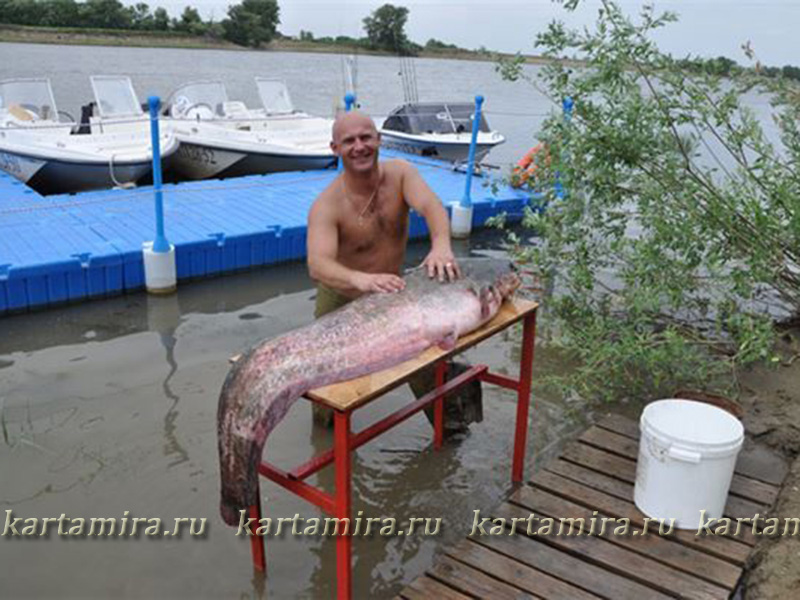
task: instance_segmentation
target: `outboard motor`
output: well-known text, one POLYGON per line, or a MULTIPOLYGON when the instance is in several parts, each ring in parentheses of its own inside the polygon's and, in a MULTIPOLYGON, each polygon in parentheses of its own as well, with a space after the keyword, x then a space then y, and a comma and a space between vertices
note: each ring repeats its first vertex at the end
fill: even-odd
POLYGON ((91 102, 81 107, 81 117, 79 126, 75 132, 75 134, 91 134, 90 118, 94 115, 95 102, 91 102))

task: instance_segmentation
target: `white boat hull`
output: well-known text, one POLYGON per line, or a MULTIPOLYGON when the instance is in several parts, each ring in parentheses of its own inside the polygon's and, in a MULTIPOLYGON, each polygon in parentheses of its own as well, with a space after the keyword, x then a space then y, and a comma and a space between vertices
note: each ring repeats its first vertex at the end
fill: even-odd
MULTIPOLYGON (((451 162, 465 162, 468 158, 471 140, 471 136, 466 134, 427 136, 407 134, 381 129, 382 146, 397 151, 439 159, 451 162)), ((475 160, 480 161, 497 145, 503 142, 504 138, 491 139, 481 134, 476 145, 476 153, 475 160)))
POLYGON ((0 151, 0 169, 24 183, 26 183, 31 180, 46 163, 46 161, 20 155, 10 152, 0 151))
POLYGON ((195 180, 214 178, 223 178, 280 172, 324 169, 333 166, 336 158, 329 154, 302 154, 282 153, 278 151, 238 151, 234 149, 217 147, 209 144, 182 139, 179 149, 170 159, 169 168, 177 173, 182 178, 195 180))
MULTIPOLYGON (((103 139, 92 136, 66 135, 49 137, 25 132, 5 131, 0 136, 0 169, 44 195, 113 188, 117 186, 135 184, 143 179, 152 171, 152 159, 148 145, 143 143, 127 148, 119 145, 102 147, 103 139)), ((166 159, 178 149, 177 141, 171 136, 163 136, 161 147, 162 158, 166 159)))
POLYGON ((101 164, 72 163, 60 161, 48 161, 25 183, 43 195, 103 189, 108 189, 122 185, 134 185, 150 173, 152 166, 151 161, 146 161, 128 164, 101 164))

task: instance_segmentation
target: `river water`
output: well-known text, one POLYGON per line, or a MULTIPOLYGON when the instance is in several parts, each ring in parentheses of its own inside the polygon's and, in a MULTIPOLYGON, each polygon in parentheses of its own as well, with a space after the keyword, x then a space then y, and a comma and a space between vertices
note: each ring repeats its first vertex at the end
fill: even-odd
MULTIPOLYGON (((270 578, 253 577, 249 543, 223 524, 218 515, 219 488, 216 441, 216 408, 220 388, 229 368, 228 358, 260 340, 310 322, 315 294, 303 264, 299 263, 182 285, 177 295, 161 299, 138 294, 0 319, 0 516, 52 518, 159 518, 170 525, 176 517, 208 518, 204 537, 83 539, 51 535, 34 539, 5 538, 0 545, 3 597, 240 598, 330 598, 335 592, 335 543, 319 536, 266 538, 270 578)), ((483 423, 474 425, 463 439, 433 453, 430 427, 421 414, 359 450, 354 456, 353 514, 404 521, 414 517, 443 518, 440 534, 432 536, 358 538, 354 540, 354 598, 391 597, 430 565, 437 550, 463 537, 471 527, 473 511, 495 505, 509 488, 515 396, 485 385, 483 423)), ((90 74, 130 74, 139 95, 162 94, 191 79, 222 79, 232 97, 256 105, 254 75, 285 79, 299 108, 329 116, 342 91, 341 58, 332 55, 0 44, 2 78, 50 76, 59 107, 77 116, 81 104, 90 100, 90 74)), ((510 140, 492 154, 492 163, 510 163, 534 143, 534 130, 552 104, 527 86, 502 82, 490 63, 419 59, 416 66, 421 100, 470 100, 477 92, 486 96, 489 122, 510 140)), ((332 433, 312 426, 309 403, 299 400, 269 440, 266 450, 274 464, 288 468, 332 445, 332 433)), ((403 99, 397 59, 358 57, 359 94, 363 109, 374 116, 387 113, 403 99)), ((564 407, 537 392, 526 472, 580 426, 564 407)), ((468 352, 467 359, 515 375, 518 358, 517 332, 508 332, 468 352)), ((323 517, 317 509, 268 482, 261 483, 268 517, 323 517)), ((354 428, 359 429, 413 398, 404 386, 355 414, 354 428)), ((458 254, 498 252, 502 236, 488 231, 456 246, 458 254)), ((556 359, 538 350, 535 373, 556 369, 556 359)), ((418 264, 428 249, 424 243, 409 247, 408 266, 418 264)), ((312 477, 311 482, 332 491, 331 469, 312 477)))
MULTIPOLYGON (((246 598, 267 596, 277 598, 331 598, 335 590, 335 542, 318 537, 266 538, 270 575, 266 581, 253 577, 248 540, 237 537, 218 517, 219 483, 216 441, 216 409, 219 391, 229 367, 228 358, 260 340, 308 323, 312 318, 314 292, 302 264, 294 264, 182 285, 177 295, 160 299, 139 294, 1 319, 0 346, 0 510, 13 510, 13 517, 116 517, 161 518, 166 525, 178 517, 208 518, 205 537, 86 539, 59 537, 54 529, 48 538, 2 540, 3 597, 246 598)), ((366 517, 395 517, 400 524, 413 517, 443 518, 439 536, 355 538, 354 598, 390 597, 431 564, 436 551, 468 533, 474 511, 495 505, 508 489, 515 402, 513 394, 484 386, 484 423, 472 425, 469 435, 437 452, 431 450, 431 427, 421 414, 360 449, 354 456, 353 504, 366 517)), ((292 467, 332 444, 332 432, 312 426, 309 403, 300 400, 269 439, 266 453, 278 466, 292 467)), ((581 426, 564 407, 537 393, 528 452, 527 475, 544 455, 581 426)), ((468 351, 467 359, 515 375, 518 358, 518 333, 510 332, 468 351)), ((265 480, 262 484, 266 516, 290 518, 298 512, 303 519, 324 516, 317 509, 265 480)), ((414 398, 404 386, 355 414, 354 429, 359 429, 414 398)), ((456 247, 460 256, 475 252, 496 255, 499 235, 485 232, 456 247)), ((545 351, 537 353, 536 374, 557 368, 545 351)), ((328 468, 310 481, 332 492, 332 472, 328 468)), ((409 248, 408 265, 417 264, 428 250, 423 243, 409 248)))

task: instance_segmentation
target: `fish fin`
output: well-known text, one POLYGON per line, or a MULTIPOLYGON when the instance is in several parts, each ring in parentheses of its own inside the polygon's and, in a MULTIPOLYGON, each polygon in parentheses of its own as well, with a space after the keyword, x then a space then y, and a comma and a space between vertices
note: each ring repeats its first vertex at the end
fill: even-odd
POLYGON ((485 287, 481 288, 479 296, 481 307, 481 317, 485 320, 491 318, 497 313, 502 302, 502 297, 493 284, 485 287))
POLYGON ((438 345, 441 349, 445 351, 449 351, 456 347, 457 337, 456 331, 452 331, 447 333, 444 338, 440 341, 438 345))

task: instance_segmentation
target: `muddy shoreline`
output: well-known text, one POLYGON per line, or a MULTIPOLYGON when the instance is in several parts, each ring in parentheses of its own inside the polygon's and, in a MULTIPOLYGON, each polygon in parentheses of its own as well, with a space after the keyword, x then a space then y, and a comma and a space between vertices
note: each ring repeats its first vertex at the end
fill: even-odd
MULTIPOLYGON (((800 360, 796 360, 800 347, 800 327, 783 334, 779 347, 784 360, 776 369, 760 366, 743 373, 741 380, 743 391, 741 401, 745 414, 743 421, 747 432, 755 440, 779 452, 792 464, 770 515, 779 519, 800 518, 800 360)), ((781 598, 794 598, 800 596, 800 536, 761 538, 745 570, 744 597, 749 600, 763 600, 781 598)))

